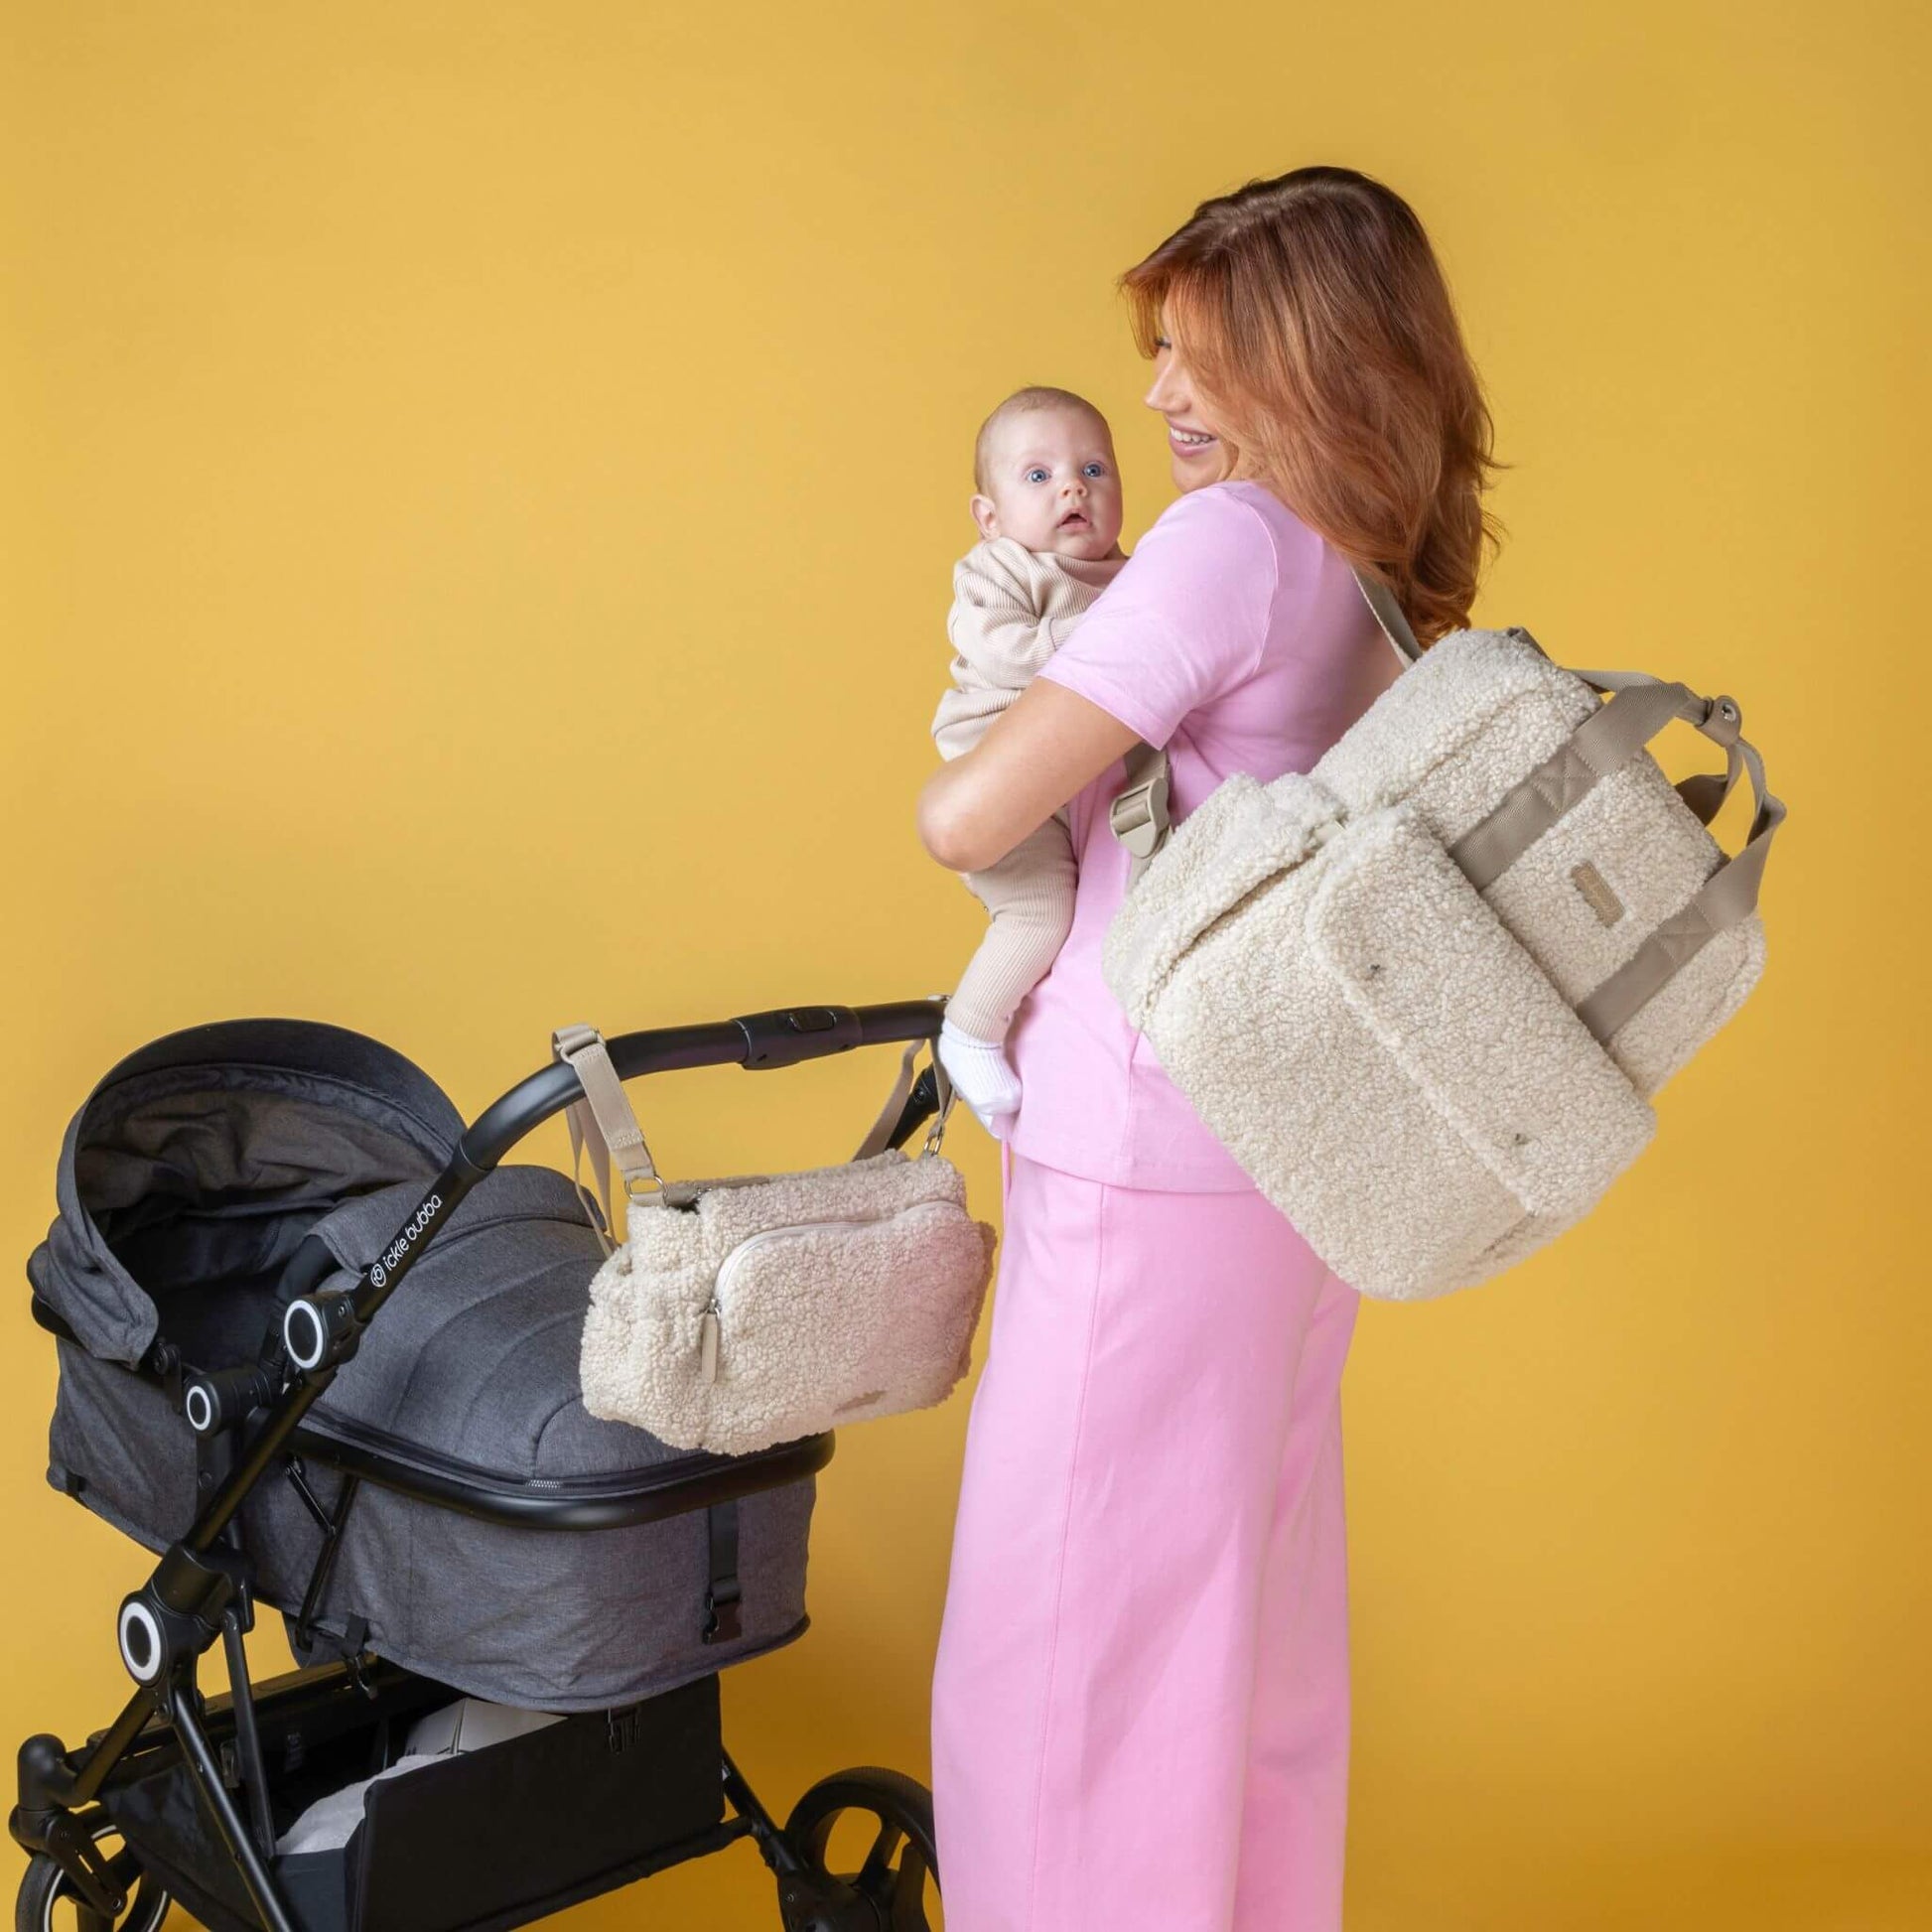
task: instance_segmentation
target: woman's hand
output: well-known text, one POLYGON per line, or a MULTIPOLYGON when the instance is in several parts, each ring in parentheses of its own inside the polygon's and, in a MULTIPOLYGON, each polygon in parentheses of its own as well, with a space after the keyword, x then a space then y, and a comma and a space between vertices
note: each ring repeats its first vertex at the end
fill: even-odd
POLYGON ((976 747, 937 769, 923 786, 918 803, 918 832, 933 859, 957 873, 983 870, 998 861, 1138 742, 1138 735, 1093 702, 1043 678, 1035 678, 1010 707, 996 718, 976 747))

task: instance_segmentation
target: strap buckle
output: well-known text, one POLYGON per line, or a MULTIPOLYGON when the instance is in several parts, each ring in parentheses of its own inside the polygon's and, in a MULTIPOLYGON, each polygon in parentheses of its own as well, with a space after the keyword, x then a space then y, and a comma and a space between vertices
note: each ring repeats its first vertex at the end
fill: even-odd
POLYGON ((599 1241, 607 1256, 614 1252, 611 1172, 614 1161, 621 1172, 624 1199, 635 1205, 660 1205, 664 1186, 600 1032, 593 1025, 573 1024, 553 1032, 553 1053, 578 1076, 582 1095, 565 1109, 572 1151, 572 1180, 576 1180, 584 1152, 589 1151, 603 1224, 591 1217, 599 1241))
POLYGON ((1168 824, 1169 780, 1164 769, 1151 777, 1118 793, 1110 805, 1110 827, 1115 837, 1133 858, 1150 859, 1161 845, 1168 824))
POLYGON ((742 1593, 736 1577, 714 1583, 705 1594, 705 1620, 700 1630, 701 1640, 708 1643, 737 1641, 743 1635, 740 1608, 742 1593))
POLYGON ((706 1508, 707 1563, 708 1581, 704 1601, 705 1617, 699 1634, 705 1643, 737 1641, 742 1634, 741 1606, 742 1588, 738 1568, 739 1550, 739 1515, 737 1499, 731 1499, 706 1508))

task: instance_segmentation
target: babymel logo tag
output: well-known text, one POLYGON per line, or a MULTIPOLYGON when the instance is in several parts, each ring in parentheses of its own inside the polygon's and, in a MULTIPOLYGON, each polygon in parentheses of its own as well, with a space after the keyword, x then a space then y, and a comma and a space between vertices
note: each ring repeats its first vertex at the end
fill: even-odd
POLYGON ((1571 878, 1601 923, 1606 926, 1614 924, 1623 914, 1625 908, 1612 890, 1593 866, 1586 860, 1572 869, 1571 878))

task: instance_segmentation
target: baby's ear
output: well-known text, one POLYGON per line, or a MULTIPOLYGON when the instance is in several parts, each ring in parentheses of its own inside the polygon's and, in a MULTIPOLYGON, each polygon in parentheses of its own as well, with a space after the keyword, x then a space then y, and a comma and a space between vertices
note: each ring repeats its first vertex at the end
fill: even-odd
POLYGON ((970 500, 971 513, 983 539, 991 539, 999 534, 997 508, 991 498, 977 492, 970 500))

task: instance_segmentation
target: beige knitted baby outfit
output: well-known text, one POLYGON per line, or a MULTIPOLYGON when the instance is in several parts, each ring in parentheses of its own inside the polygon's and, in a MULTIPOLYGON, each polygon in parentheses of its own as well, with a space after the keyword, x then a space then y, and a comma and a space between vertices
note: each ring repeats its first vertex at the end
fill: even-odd
MULTIPOLYGON (((954 599, 948 621, 953 686, 941 698, 930 729, 943 758, 952 759, 976 745, 996 716, 1015 700, 1124 565, 1124 556, 1090 562, 1032 552, 1013 538, 983 540, 953 567, 954 599)), ((1064 806, 991 868, 961 875, 992 917, 988 930, 947 1005, 947 1018, 958 1030, 985 1040, 1002 1041, 1022 999, 1049 968, 1070 926, 1077 872, 1064 806)))

